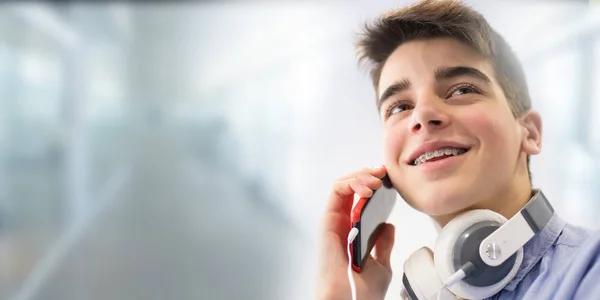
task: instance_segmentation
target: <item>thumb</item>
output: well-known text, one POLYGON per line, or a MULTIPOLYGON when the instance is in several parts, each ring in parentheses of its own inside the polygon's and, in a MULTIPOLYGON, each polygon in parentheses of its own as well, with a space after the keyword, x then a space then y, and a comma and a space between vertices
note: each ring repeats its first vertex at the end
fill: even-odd
POLYGON ((388 269, 391 269, 391 265, 390 261, 391 257, 391 253, 394 245, 395 235, 395 228, 392 224, 386 223, 383 228, 381 233, 375 244, 374 248, 374 257, 377 262, 388 269))

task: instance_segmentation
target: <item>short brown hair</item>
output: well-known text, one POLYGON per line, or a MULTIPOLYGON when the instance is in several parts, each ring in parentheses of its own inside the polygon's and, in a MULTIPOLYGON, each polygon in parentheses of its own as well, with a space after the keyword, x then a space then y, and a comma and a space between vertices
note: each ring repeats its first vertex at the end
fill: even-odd
MULTIPOLYGON (((357 54, 360 62, 367 62, 370 66, 370 73, 376 93, 378 93, 378 86, 383 66, 391 54, 402 44, 410 41, 446 37, 453 38, 471 47, 491 62, 497 79, 509 103, 512 113, 516 117, 531 109, 531 102, 524 72, 518 59, 508 44, 488 23, 480 13, 458 1, 450 0, 424 0, 409 6, 384 13, 372 24, 367 24, 357 44, 357 54)), ((529 156, 527 156, 527 165, 529 170, 529 156)))

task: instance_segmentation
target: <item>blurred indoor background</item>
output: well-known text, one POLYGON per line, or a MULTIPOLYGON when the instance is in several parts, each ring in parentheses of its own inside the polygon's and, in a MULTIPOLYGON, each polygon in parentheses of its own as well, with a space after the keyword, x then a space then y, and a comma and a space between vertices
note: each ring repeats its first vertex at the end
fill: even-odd
MULTIPOLYGON (((9 3, 0 4, 0 300, 133 299, 310 299, 313 291, 316 235, 320 215, 333 180, 360 167, 380 163, 380 128, 368 75, 357 67, 352 41, 365 22, 382 12, 414 1, 304 1, 110 2, 102 5, 71 2, 9 3)), ((600 14, 583 1, 470 1, 514 47, 526 70, 535 107, 544 117, 544 150, 532 160, 534 184, 543 189, 563 218, 578 225, 600 229, 600 134, 593 128, 600 128, 600 14)), ((420 245, 432 245, 436 232, 428 219, 400 202, 391 220, 398 229, 392 263, 400 275, 404 259, 420 245)), ((399 289, 399 278, 393 280, 389 298, 394 299, 399 289)))

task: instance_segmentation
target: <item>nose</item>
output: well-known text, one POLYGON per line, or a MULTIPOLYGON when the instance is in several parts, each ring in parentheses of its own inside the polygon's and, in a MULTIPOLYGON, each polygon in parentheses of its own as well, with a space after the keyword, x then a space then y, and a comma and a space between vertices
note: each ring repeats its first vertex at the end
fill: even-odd
POLYGON ((412 133, 427 132, 431 133, 442 129, 446 127, 450 124, 450 118, 447 111, 445 109, 443 101, 437 97, 430 97, 417 102, 417 104, 414 108, 411 115, 411 120, 409 123, 409 129, 412 133))

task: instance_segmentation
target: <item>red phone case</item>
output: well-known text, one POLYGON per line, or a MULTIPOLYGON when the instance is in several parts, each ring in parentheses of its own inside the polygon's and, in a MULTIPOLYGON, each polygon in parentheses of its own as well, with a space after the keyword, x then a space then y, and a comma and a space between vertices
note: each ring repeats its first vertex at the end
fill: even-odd
MULTIPOLYGON (((353 224, 358 223, 361 221, 361 216, 363 209, 368 201, 370 199, 368 198, 360 198, 353 209, 351 213, 351 230, 353 226, 354 228, 353 224)), ((358 236, 357 236, 350 246, 350 252, 352 256, 350 258, 352 262, 352 269, 356 272, 360 273, 362 270, 362 268, 354 264, 354 246, 355 244, 358 240, 358 236)), ((359 234, 360 236, 360 231, 359 234)))

